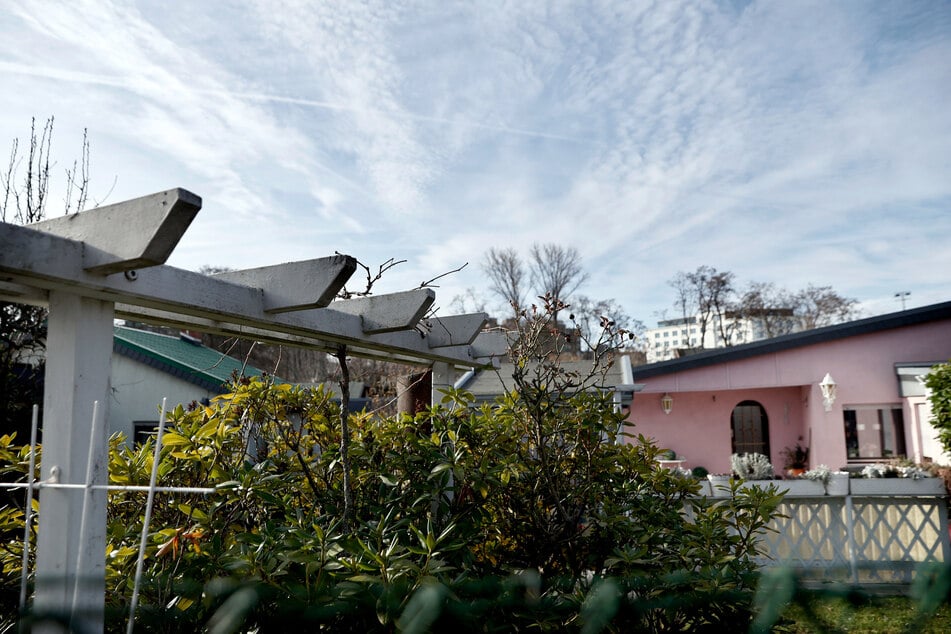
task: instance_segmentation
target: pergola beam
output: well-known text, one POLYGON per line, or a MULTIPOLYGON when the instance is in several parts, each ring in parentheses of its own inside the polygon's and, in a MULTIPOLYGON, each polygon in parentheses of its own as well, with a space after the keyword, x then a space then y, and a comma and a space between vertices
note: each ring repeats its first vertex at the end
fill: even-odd
MULTIPOLYGON (((426 339, 417 334, 399 341, 408 348, 400 350, 386 338, 378 339, 379 334, 412 327, 432 304, 435 295, 431 289, 334 302, 327 308, 272 314, 266 308, 265 291, 169 266, 157 266, 121 275, 100 276, 82 270, 83 252, 81 243, 22 227, 0 224, 0 280, 47 290, 64 290, 95 299, 116 302, 118 314, 147 321, 164 319, 200 327, 227 324, 247 332, 269 331, 368 349, 378 349, 387 353, 419 354, 421 359, 432 360, 443 356, 431 350, 426 339)), ((464 361, 450 354, 456 363, 464 361)))
POLYGON ((335 302, 329 307, 336 311, 357 316, 361 319, 364 332, 368 334, 377 334, 410 329, 416 326, 435 301, 435 292, 426 288, 384 295, 361 297, 335 302))
POLYGON ((423 324, 429 331, 430 346, 437 347, 468 345, 475 339, 487 322, 488 316, 484 313, 471 313, 423 320, 423 324))
POLYGON ((43 221, 29 225, 31 229, 85 243, 82 269, 94 274, 104 275, 162 264, 167 260, 201 207, 201 198, 185 189, 173 189, 146 196, 74 214, 43 221))
MULTIPOLYGON (((413 365, 428 365, 434 362, 444 362, 454 365, 468 367, 488 365, 491 361, 475 356, 467 346, 430 348, 426 335, 415 330, 367 335, 361 338, 334 336, 313 329, 307 325, 306 318, 310 311, 300 314, 283 315, 281 322, 274 322, 267 328, 216 319, 207 319, 182 315, 173 312, 150 309, 127 304, 116 304, 116 317, 172 327, 193 328, 202 332, 255 340, 275 344, 316 349, 335 353, 341 345, 346 345, 351 356, 406 363, 413 365), (296 326, 288 322, 299 322, 296 326)), ((355 316, 340 314, 342 318, 360 321, 355 316)), ((330 308, 320 310, 325 315, 335 312, 330 308)))
POLYGON ((213 277, 244 286, 263 289, 264 293, 264 311, 270 314, 326 307, 333 300, 356 270, 357 261, 353 257, 340 254, 328 257, 250 269, 217 273, 213 277))

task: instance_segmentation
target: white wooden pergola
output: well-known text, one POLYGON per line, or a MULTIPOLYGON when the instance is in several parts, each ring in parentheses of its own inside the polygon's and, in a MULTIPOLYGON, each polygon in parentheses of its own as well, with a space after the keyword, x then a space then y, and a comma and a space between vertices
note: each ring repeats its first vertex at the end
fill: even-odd
POLYGON ((347 354, 433 367, 433 392, 451 384, 454 369, 489 365, 508 348, 503 334, 481 332, 488 316, 482 313, 426 319, 436 295, 428 287, 399 293, 335 301, 335 297, 356 269, 356 259, 341 255, 208 276, 164 265, 201 207, 201 199, 187 190, 171 190, 23 227, 0 222, 0 300, 49 306, 41 481, 88 485, 83 488, 44 488, 38 528, 34 608, 82 618, 83 623, 102 630, 106 535, 107 427, 93 424, 93 403, 99 401, 98 420, 108 420, 114 318, 123 318, 335 352, 345 345, 347 354))

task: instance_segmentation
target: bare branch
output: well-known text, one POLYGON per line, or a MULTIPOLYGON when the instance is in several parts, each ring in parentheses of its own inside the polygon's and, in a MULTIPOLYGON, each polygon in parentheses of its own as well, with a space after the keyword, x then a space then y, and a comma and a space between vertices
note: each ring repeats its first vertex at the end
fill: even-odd
MULTIPOLYGON (((371 273, 370 268, 358 260, 356 262, 357 266, 364 270, 366 275, 366 285, 363 291, 349 291, 345 286, 338 292, 337 297, 340 299, 349 299, 355 297, 360 297, 372 295, 372 288, 382 277, 388 270, 398 265, 406 262, 406 260, 397 260, 390 258, 381 264, 375 274, 371 273)), ((335 255, 344 255, 338 251, 335 251, 335 255)))
POLYGON ((467 262, 455 269, 445 272, 430 279, 421 283, 418 288, 438 288, 438 285, 432 285, 433 282, 442 278, 458 272, 464 269, 468 264, 467 262))

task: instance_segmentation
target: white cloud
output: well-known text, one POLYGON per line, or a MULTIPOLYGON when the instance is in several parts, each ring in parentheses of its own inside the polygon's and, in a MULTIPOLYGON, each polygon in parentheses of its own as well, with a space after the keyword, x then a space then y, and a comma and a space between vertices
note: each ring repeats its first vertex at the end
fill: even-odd
POLYGON ((258 1, 214 9, 201 3, 137 4, 125 2, 39 3, 0 9, 0 36, 9 44, 0 55, 0 134, 22 134, 29 114, 57 113, 59 130, 89 125, 96 168, 119 177, 118 196, 125 198, 174 185, 187 185, 205 198, 205 209, 176 256, 182 265, 265 263, 347 250, 368 263, 407 257, 391 282, 411 285, 469 261, 467 270, 442 282, 440 296, 484 285, 476 265, 486 247, 549 241, 575 245, 596 273, 584 293, 614 298, 645 320, 673 298, 663 282, 679 271, 705 264, 735 271, 742 280, 761 279, 796 287, 815 281, 880 306, 896 290, 912 290, 916 299, 951 293, 946 277, 951 195, 951 9, 939 3, 883 3, 870 7, 824 2, 752 2, 741 9, 719 2, 476 3, 408 2, 324 3, 258 1))

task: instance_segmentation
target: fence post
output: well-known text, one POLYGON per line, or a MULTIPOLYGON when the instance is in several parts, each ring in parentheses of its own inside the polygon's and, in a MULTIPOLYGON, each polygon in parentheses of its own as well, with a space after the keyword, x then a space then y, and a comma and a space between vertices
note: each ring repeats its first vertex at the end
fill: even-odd
MULTIPOLYGON (((43 430, 42 480, 49 480, 55 466, 61 483, 84 483, 88 458, 93 457, 91 480, 94 485, 106 485, 108 425, 99 424, 96 438, 91 438, 93 402, 99 400, 99 419, 107 422, 110 398, 110 369, 113 340, 114 305, 109 302, 86 298, 64 291, 49 292, 49 306, 43 430)), ((106 492, 101 490, 61 489, 42 489, 37 539, 36 588, 33 612, 38 616, 50 615, 69 620, 84 631, 103 631, 106 524, 106 492), (79 543, 84 510, 86 515, 85 539, 79 543), (77 578, 80 583, 74 606, 73 591, 77 578)), ((34 631, 64 631, 58 627, 40 624, 34 631)))
POLYGON ((857 585, 859 581, 858 572, 858 551, 854 531, 855 515, 852 494, 845 495, 845 515, 847 534, 847 541, 849 554, 850 576, 853 584, 857 585))

